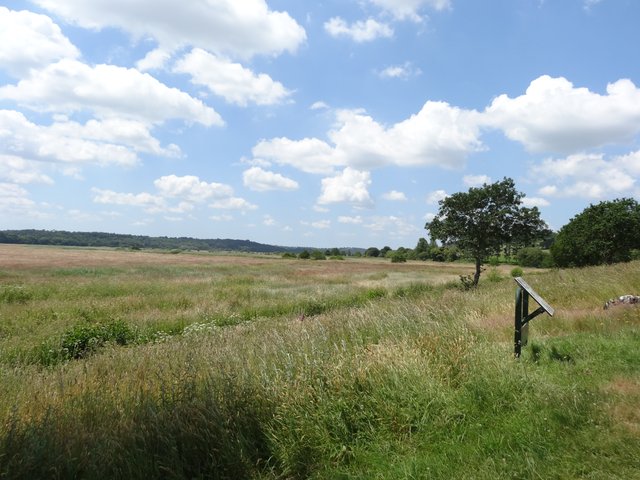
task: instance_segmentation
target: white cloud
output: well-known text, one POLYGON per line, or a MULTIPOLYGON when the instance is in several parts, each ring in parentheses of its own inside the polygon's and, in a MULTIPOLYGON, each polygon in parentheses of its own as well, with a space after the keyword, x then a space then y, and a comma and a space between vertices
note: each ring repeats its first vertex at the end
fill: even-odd
POLYGON ((440 189, 429 193, 426 200, 428 204, 438 204, 439 202, 440 201, 445 199, 448 195, 444 190, 440 189))
POLYGON ((32 123, 20 112, 8 110, 0 110, 0 155, 16 156, 26 160, 36 160, 50 162, 77 163, 93 163, 101 165, 115 164, 128 166, 136 164, 138 160, 137 153, 127 146, 111 143, 105 140, 115 140, 117 136, 116 132, 110 132, 108 128, 101 132, 102 138, 88 139, 82 138, 88 131, 95 130, 100 132, 99 124, 92 126, 82 126, 78 124, 67 124, 55 123, 50 126, 40 126, 32 123))
POLYGON ((640 90, 629 80, 620 80, 607 86, 607 95, 602 95, 592 92, 585 88, 576 88, 567 79, 542 76, 531 82, 525 94, 513 99, 505 95, 498 96, 485 111, 485 120, 487 125, 502 129, 508 138, 521 143, 531 152, 548 152, 571 153, 631 139, 640 132, 640 90))
POLYGON ((22 158, 11 155, 4 155, 0 154, 0 179, 16 184, 28 184, 32 183, 49 184, 54 184, 53 180, 48 176, 42 172, 42 162, 26 160, 22 158))
POLYGON ((396 191, 397 190, 393 190, 383 194, 382 197, 384 200, 393 201, 407 201, 407 199, 406 195, 402 192, 396 191))
POLYGON ((424 220, 427 222, 431 222, 436 216, 436 214, 432 213, 427 213, 426 215, 425 213, 424 220))
POLYGON ((102 118, 115 117, 155 123, 159 123, 172 118, 198 122, 206 126, 223 124, 221 117, 215 111, 198 100, 175 88, 168 87, 150 75, 137 70, 103 64, 91 67, 75 60, 64 59, 39 71, 32 71, 30 76, 22 80, 16 85, 8 85, 0 88, 0 99, 11 100, 37 111, 67 113, 87 111, 92 112, 102 118))
POLYGON ((422 19, 418 12, 425 7, 429 7, 435 10, 444 10, 450 8, 451 4, 451 0, 368 0, 372 3, 390 13, 396 18, 400 20, 406 20, 421 21, 422 19))
POLYGON ((30 209, 35 205, 33 201, 27 197, 29 197, 28 192, 21 186, 11 183, 0 183, 0 211, 13 211, 26 209, 30 209))
POLYGON ((101 29, 107 27, 114 27, 122 29, 139 39, 152 37, 164 50, 173 51, 184 46, 196 46, 213 52, 248 58, 257 54, 277 55, 286 51, 293 52, 306 40, 306 32, 288 13, 269 10, 266 0, 190 0, 186 2, 175 0, 154 0, 152 7, 147 0, 55 0, 33 0, 36 4, 69 22, 90 29, 101 29))
POLYGON ((419 75, 421 73, 420 69, 414 68, 410 62, 406 62, 401 65, 390 66, 386 68, 379 72, 379 76, 383 78, 398 79, 405 79, 415 75, 419 75))
POLYGON ((315 101, 310 107, 311 110, 321 110, 328 109, 330 108, 328 104, 322 101, 315 101))
POLYGON ((194 204, 200 204, 210 200, 209 208, 220 209, 250 210, 258 208, 245 200, 234 196, 233 188, 227 185, 213 182, 209 183, 201 180, 195 176, 183 176, 169 175, 161 177, 153 182, 158 194, 152 194, 145 192, 136 194, 132 193, 122 193, 94 188, 94 202, 98 203, 138 207, 143 208, 149 213, 169 213, 183 214, 194 210, 194 204))
POLYGON ((270 215, 267 214, 263 216, 263 225, 270 227, 278 225, 274 218, 270 215))
POLYGON ((168 175, 160 178, 154 181, 154 185, 162 197, 171 198, 183 198, 196 203, 203 202, 210 198, 223 198, 233 196, 233 190, 230 186, 218 183, 209 183, 202 181, 197 177, 188 175, 179 177, 175 175, 168 175))
POLYGON ((161 48, 157 48, 150 51, 146 54, 144 58, 135 63, 137 68, 142 71, 154 70, 158 69, 162 69, 171 58, 171 53, 161 48))
POLYGON ((463 183, 470 187, 479 187, 485 184, 491 184, 491 178, 486 175, 464 175, 463 178, 463 183))
POLYGON ((414 235, 418 233, 421 230, 412 223, 414 222, 409 222, 405 219, 394 216, 376 216, 372 218, 370 223, 363 225, 368 229, 375 232, 383 232, 393 238, 399 238, 414 235))
POLYGON ((12 11, 0 5, 0 67, 17 76, 25 75, 32 68, 40 68, 55 61, 65 58, 76 58, 80 56, 80 52, 62 33, 60 28, 47 16, 27 11, 12 11))
POLYGON ((371 184, 370 173, 365 171, 360 171, 347 167, 339 174, 333 177, 326 178, 322 180, 322 191, 317 203, 323 205, 337 203, 351 203, 358 206, 371 206, 373 203, 368 191, 368 186, 371 184))
POLYGON ((387 165, 406 166, 427 166, 434 165, 451 168, 462 166, 469 154, 482 149, 478 123, 481 117, 478 112, 459 109, 442 102, 428 101, 418 113, 403 121, 388 127, 376 122, 373 118, 358 110, 344 110, 337 112, 335 128, 327 133, 333 145, 316 138, 306 138, 298 141, 282 138, 262 141, 252 149, 254 156, 267 159, 279 164, 287 164, 309 173, 332 173, 335 167, 348 166, 357 169, 366 170, 387 165))
POLYGON ((254 210, 258 208, 257 206, 252 204, 244 199, 237 197, 231 197, 215 201, 208 206, 213 209, 236 210, 240 210, 245 211, 250 210, 254 210))
POLYGON ((334 37, 346 36, 350 38, 354 41, 360 43, 372 41, 378 38, 389 38, 393 36, 393 29, 386 24, 380 23, 375 20, 370 18, 365 21, 358 21, 350 25, 339 17, 334 17, 324 24, 325 31, 334 37))
POLYGON ((211 216, 209 218, 214 221, 219 222, 226 222, 231 221, 233 220, 233 216, 225 214, 221 215, 217 215, 211 216))
POLYGON ((266 171, 259 167, 253 167, 243 172, 243 184, 248 188, 255 191, 286 190, 295 190, 299 188, 299 186, 297 182, 293 180, 272 172, 266 171))
POLYGON ((522 200, 522 205, 529 208, 534 207, 546 207, 550 205, 549 201, 543 198, 539 197, 524 197, 522 200))
POLYGON ((297 141, 292 140, 285 138, 276 138, 269 140, 262 140, 252 149, 252 153, 256 157, 269 160, 281 165, 289 165, 308 173, 322 174, 333 173, 334 167, 338 164, 334 156, 334 151, 332 147, 325 142, 315 138, 307 138, 297 141))
POLYGON ((238 63, 234 63, 229 60, 209 53, 199 48, 195 48, 176 63, 173 70, 178 73, 185 73, 191 75, 191 81, 195 84, 205 86, 213 93, 224 98, 228 102, 241 106, 245 106, 249 103, 254 103, 258 105, 271 105, 281 103, 287 99, 291 93, 280 83, 275 81, 266 74, 256 74, 238 63))
POLYGON ((627 194, 634 191, 637 178, 640 174, 640 166, 638 162, 640 155, 637 151, 628 155, 620 156, 607 160, 603 154, 591 154, 581 153, 558 159, 547 159, 532 167, 531 175, 540 181, 552 180, 555 185, 547 185, 538 190, 542 195, 566 197, 583 197, 596 199, 607 198, 627 194))
POLYGON ((355 225, 362 224, 363 220, 361 216, 357 216, 353 217, 349 216, 339 216, 338 218, 338 222, 344 224, 351 224, 355 225))
POLYGON ((166 202, 162 197, 146 193, 133 194, 131 193, 120 193, 114 191, 94 188, 92 190, 94 194, 93 201, 100 204, 106 204, 126 206, 131 206, 143 208, 150 213, 156 213, 166 210, 166 202))
POLYGON ((165 157, 177 157, 181 156, 180 148, 176 145, 172 144, 165 147, 161 146, 159 140, 152 136, 148 125, 143 122, 118 118, 108 118, 102 121, 96 120, 90 120, 84 125, 75 122, 63 121, 54 123, 51 127, 51 132, 55 135, 121 145, 138 152, 143 152, 165 157))
POLYGON ((321 220, 319 221, 315 221, 310 224, 313 228, 318 229, 329 229, 331 226, 331 222, 328 220, 321 220))

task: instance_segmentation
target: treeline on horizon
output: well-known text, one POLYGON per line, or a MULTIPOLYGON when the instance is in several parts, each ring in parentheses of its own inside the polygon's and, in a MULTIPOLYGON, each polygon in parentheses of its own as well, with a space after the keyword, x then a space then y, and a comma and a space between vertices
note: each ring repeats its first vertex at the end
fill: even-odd
POLYGON ((284 251, 299 253, 305 249, 301 247, 287 247, 264 244, 247 240, 223 239, 199 239, 187 237, 154 237, 138 235, 97 232, 71 232, 67 231, 27 229, 25 230, 6 230, 0 231, 0 243, 14 244, 49 245, 60 246, 103 247, 141 249, 194 250, 215 251, 229 251, 267 253, 280 253, 284 251))

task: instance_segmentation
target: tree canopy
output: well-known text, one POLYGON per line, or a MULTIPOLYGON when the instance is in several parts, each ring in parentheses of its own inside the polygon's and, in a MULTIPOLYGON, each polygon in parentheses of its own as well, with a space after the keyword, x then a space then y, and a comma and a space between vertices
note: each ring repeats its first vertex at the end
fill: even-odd
POLYGON ((558 267, 582 266, 612 263, 630 260, 632 249, 640 249, 640 205, 636 200, 629 198, 622 198, 591 205, 570 220, 559 232, 551 248, 551 252, 555 263, 558 267))
POLYGON ((441 241, 445 245, 455 245, 475 261, 476 269, 472 284, 476 286, 480 277, 482 265, 489 256, 499 254, 503 249, 530 245, 548 233, 546 223, 540 219, 540 213, 536 207, 530 208, 521 206, 523 194, 516 191, 514 181, 507 177, 501 181, 479 187, 470 188, 468 192, 459 192, 447 197, 439 202, 439 211, 435 218, 425 225, 431 238, 441 241))

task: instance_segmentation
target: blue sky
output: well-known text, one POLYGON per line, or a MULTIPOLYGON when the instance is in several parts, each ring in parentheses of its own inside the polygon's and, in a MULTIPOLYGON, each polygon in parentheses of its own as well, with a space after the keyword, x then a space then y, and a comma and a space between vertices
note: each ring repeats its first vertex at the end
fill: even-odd
POLYGON ((511 176, 529 206, 538 206, 546 222, 556 230, 591 203, 621 197, 640 198, 640 2, 633 0, 345 0, 306 2, 295 0, 57 0, 0 1, 0 229, 34 228, 210 238, 236 238, 289 246, 414 246, 445 195, 511 176))

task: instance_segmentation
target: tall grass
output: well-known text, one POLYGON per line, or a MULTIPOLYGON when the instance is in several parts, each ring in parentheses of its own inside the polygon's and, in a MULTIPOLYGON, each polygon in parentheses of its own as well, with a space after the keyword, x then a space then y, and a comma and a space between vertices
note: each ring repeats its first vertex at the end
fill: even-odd
MULTIPOLYGON (((195 322, 183 334, 123 347, 108 341, 98 353, 45 368, 28 362, 5 363, 0 370, 1 394, 0 476, 22 478, 508 478, 640 478, 640 429, 635 407, 640 396, 640 315, 634 307, 603 312, 602 303, 612 295, 640 291, 639 263, 593 269, 550 272, 527 276, 528 282, 558 310, 554 318, 538 317, 531 324, 531 343, 518 362, 512 358, 514 283, 509 279, 484 282, 477 291, 463 292, 453 284, 353 290, 354 277, 343 279, 341 291, 315 284, 325 302, 333 306, 303 319, 287 314, 261 315, 230 326, 195 322)), ((244 271, 233 282, 272 291, 280 288, 273 275, 244 271)), ((261 296, 252 291, 237 307, 240 311, 261 296)), ((302 290, 292 303, 298 307, 310 301, 302 290)), ((2 304, 3 313, 17 304, 2 304)))

